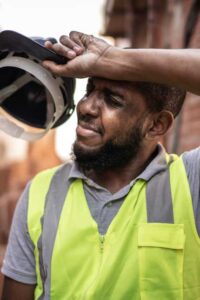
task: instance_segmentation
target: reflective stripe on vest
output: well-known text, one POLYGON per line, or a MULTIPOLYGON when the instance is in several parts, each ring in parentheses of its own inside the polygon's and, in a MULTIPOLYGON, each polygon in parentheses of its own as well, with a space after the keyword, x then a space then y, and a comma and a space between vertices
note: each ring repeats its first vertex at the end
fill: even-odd
POLYGON ((168 167, 152 178, 147 184, 142 180, 138 180, 127 197, 104 237, 99 236, 97 226, 90 214, 84 194, 81 180, 76 180, 70 187, 65 201, 66 192, 68 188, 66 184, 66 167, 62 168, 53 175, 53 179, 47 180, 45 189, 42 182, 43 194, 38 188, 39 182, 43 181, 43 175, 35 178, 30 191, 28 218, 30 236, 39 250, 42 259, 37 259, 39 252, 36 256, 38 283, 35 295, 35 299, 69 300, 76 299, 98 300, 102 299, 117 300, 152 300, 156 299, 169 300, 197 300, 200 294, 199 280, 200 276, 200 255, 196 253, 200 245, 194 222, 190 193, 182 160, 178 158, 170 167, 170 176, 168 167), (33 214, 32 209, 36 210, 34 199, 38 198, 44 203, 45 195, 48 191, 50 180, 51 184, 46 201, 43 228, 38 229, 36 235, 33 224, 37 224, 38 216, 43 216, 44 204, 40 208, 37 216, 33 214), (39 279, 43 272, 44 289, 39 279), (185 244, 185 231, 187 238, 190 242, 185 244), (193 274, 193 280, 187 273, 193 274), (183 185, 180 191, 180 181, 183 185), (39 260, 41 264, 39 273, 39 260), (189 244, 193 245, 192 250, 189 244))

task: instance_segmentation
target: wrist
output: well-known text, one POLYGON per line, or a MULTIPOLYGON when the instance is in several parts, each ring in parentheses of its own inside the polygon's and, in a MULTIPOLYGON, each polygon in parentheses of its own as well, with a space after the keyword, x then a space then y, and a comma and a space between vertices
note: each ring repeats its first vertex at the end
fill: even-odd
POLYGON ((128 80, 126 81, 140 80, 140 66, 138 54, 138 50, 136 49, 124 49, 112 46, 109 46, 97 62, 97 68, 98 74, 95 75, 97 76, 107 78, 113 80, 128 80), (131 51, 131 56, 130 54, 131 51))
POLYGON ((121 49, 113 46, 108 46, 101 55, 96 62, 94 70, 94 76, 96 76, 104 78, 113 79, 113 80, 118 79, 116 72, 116 64, 118 64, 120 60, 120 53, 121 49))

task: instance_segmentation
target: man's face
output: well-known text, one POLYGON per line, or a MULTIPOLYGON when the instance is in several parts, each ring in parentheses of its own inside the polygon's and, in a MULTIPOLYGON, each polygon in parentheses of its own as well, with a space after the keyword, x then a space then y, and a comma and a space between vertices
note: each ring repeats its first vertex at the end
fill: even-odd
POLYGON ((138 93, 131 83, 115 81, 94 78, 89 80, 85 97, 80 101, 77 107, 78 123, 76 131, 77 137, 74 146, 74 153, 79 164, 86 162, 86 168, 94 168, 97 163, 97 168, 116 167, 124 164, 134 156, 136 156, 142 143, 142 123, 147 110, 145 102, 141 94, 138 93))

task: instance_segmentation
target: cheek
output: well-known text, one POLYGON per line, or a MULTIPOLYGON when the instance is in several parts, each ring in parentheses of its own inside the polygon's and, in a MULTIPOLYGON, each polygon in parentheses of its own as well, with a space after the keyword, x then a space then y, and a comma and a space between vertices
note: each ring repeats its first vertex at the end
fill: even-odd
POLYGON ((134 126, 134 122, 131 118, 126 115, 128 114, 124 114, 113 112, 109 112, 109 114, 104 114, 102 117, 102 124, 104 128, 104 138, 105 140, 112 139, 112 140, 117 142, 121 142, 126 139, 126 137, 130 135, 134 126))
POLYGON ((122 122, 120 115, 115 112, 110 112, 110 111, 108 112, 104 112, 102 115, 101 121, 104 128, 105 136, 110 136, 116 134, 114 133, 120 131, 120 130, 122 122))
POLYGON ((104 133, 104 138, 107 139, 111 138, 124 139, 132 133, 133 129, 139 125, 139 120, 141 119, 141 115, 139 112, 133 111, 132 107, 126 107, 128 108, 121 110, 113 109, 109 109, 106 107, 104 107, 101 112, 101 122, 104 129, 105 135, 104 133))

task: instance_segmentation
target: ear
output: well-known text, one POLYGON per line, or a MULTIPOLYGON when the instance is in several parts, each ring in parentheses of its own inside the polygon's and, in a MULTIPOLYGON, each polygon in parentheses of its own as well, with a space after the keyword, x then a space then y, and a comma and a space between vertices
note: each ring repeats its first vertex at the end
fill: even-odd
POLYGON ((165 134, 169 129, 172 125, 174 120, 173 114, 170 111, 164 110, 158 113, 152 113, 149 117, 149 123, 146 131, 145 138, 149 140, 153 140, 159 138, 165 134))

